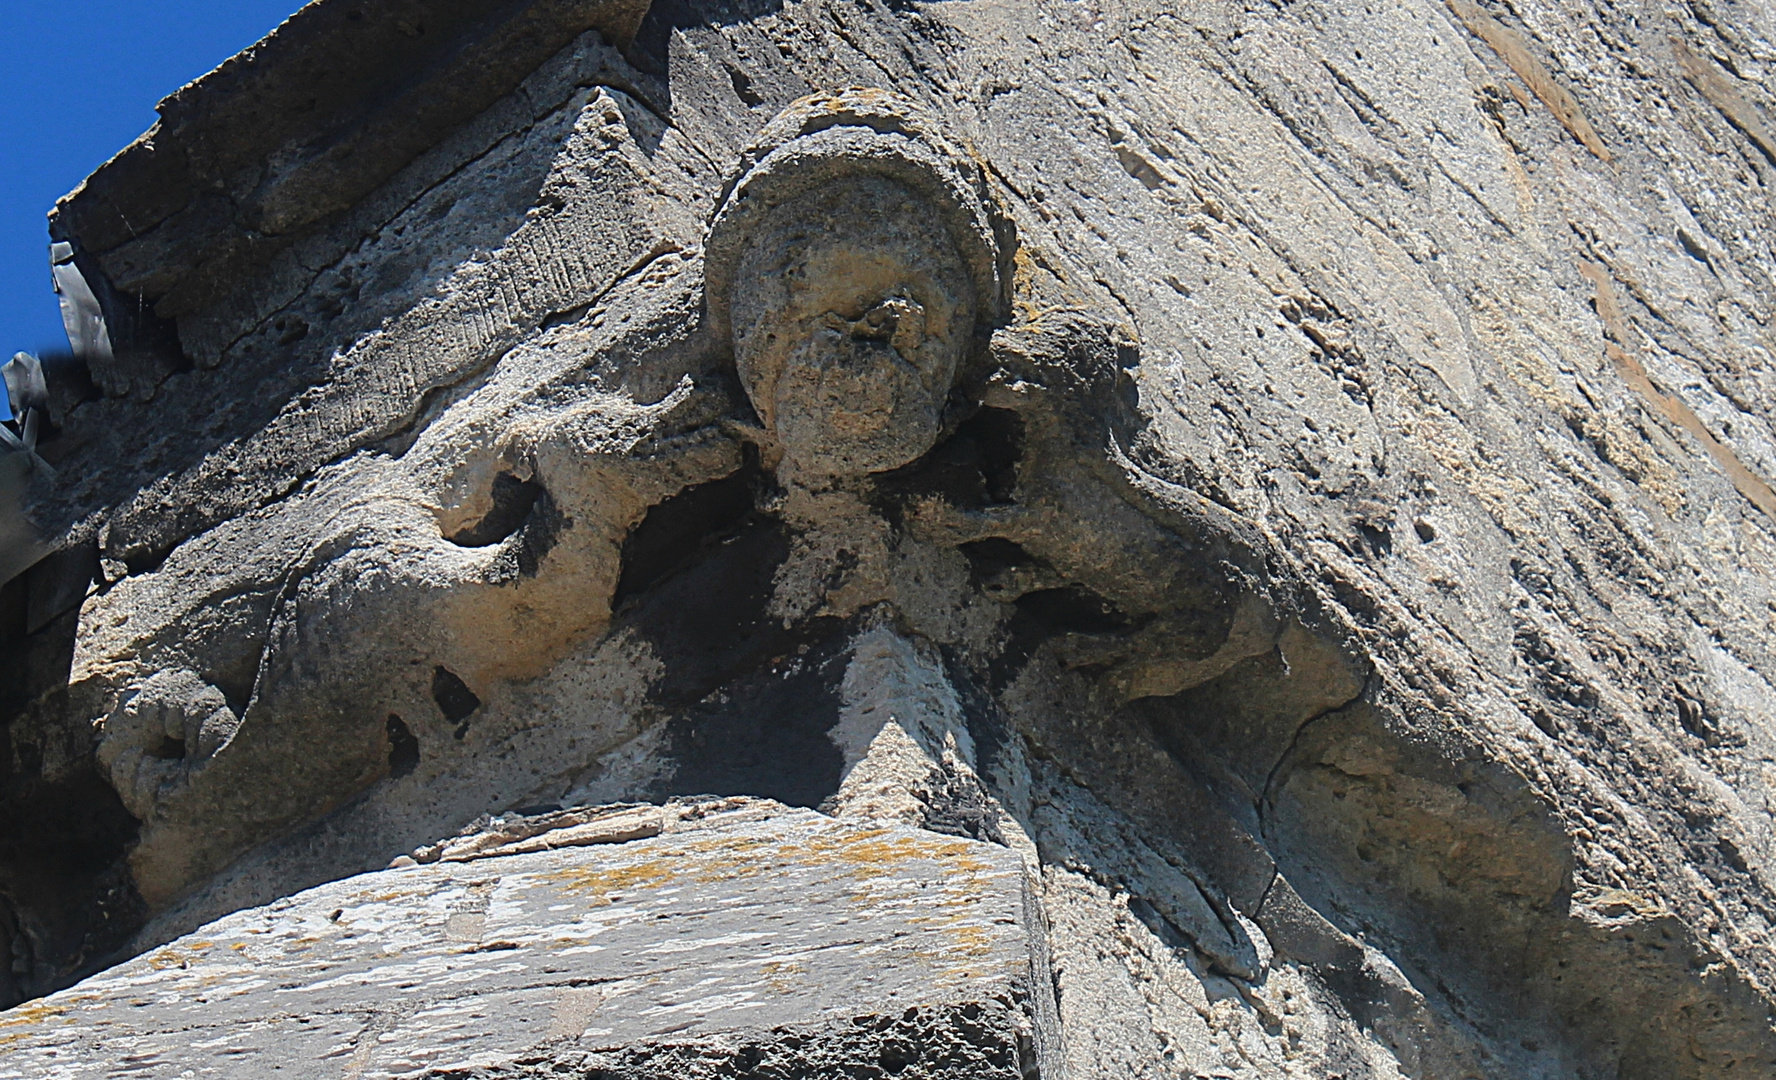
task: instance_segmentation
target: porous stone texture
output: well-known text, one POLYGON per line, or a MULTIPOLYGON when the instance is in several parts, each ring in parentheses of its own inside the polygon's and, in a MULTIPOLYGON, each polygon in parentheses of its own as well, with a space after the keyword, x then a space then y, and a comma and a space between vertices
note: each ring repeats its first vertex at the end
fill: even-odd
MULTIPOLYGON (((407 858, 596 827, 583 807, 744 795, 997 847, 1028 866, 1046 925, 1055 1014, 1035 1019, 1044 1076, 1699 1079, 1775 1073, 1776 431, 1772 426, 1773 16, 1762 6, 1408 0, 1385 6, 995 0, 608 4, 388 5, 388 19, 319 0, 261 45, 170 100, 157 129, 57 206, 51 227, 105 312, 113 353, 53 379, 24 510, 47 556, 0 591, 5 829, 0 832, 0 1000, 30 999, 236 911, 407 858), (306 112, 295 89, 348 69, 306 112)), ((665 1071, 751 1068, 715 1042, 659 1058, 665 1071)))
POLYGON ((588 848, 586 835, 559 837, 553 850, 453 859, 362 875, 229 916, 75 987, 0 1016, 0 1076, 13 1080, 113 1076, 121 1066, 134 1076, 325 1077, 701 1077, 705 1076, 1022 1077, 1038 1070, 1034 994, 1049 993, 1041 925, 1032 921, 1024 863, 1005 848, 907 828, 858 825, 758 800, 715 800, 648 810, 664 835, 588 848))

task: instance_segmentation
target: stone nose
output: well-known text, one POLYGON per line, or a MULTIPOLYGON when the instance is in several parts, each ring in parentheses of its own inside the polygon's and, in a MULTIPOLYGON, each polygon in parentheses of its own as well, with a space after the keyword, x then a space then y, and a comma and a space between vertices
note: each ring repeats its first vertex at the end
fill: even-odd
POLYGON ((818 367, 821 385, 830 388, 845 387, 845 393, 858 395, 859 402, 880 400, 885 403, 892 399, 898 389, 909 380, 918 381, 918 368, 891 343, 891 332, 877 336, 866 336, 855 333, 826 335, 825 347, 818 350, 818 367))
POLYGON ((911 361, 911 351, 922 345, 926 338, 924 308, 916 302, 900 296, 890 296, 865 312, 860 319, 852 320, 830 310, 822 316, 823 325, 829 330, 849 335, 854 341, 889 342, 902 359, 911 361))

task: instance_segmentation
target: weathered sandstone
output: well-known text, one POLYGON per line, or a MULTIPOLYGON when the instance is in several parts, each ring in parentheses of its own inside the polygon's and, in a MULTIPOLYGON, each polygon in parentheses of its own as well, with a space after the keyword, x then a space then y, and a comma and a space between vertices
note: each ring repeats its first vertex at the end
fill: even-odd
MULTIPOLYGON (((1776 370, 1773 360, 1776 15, 1753 4, 1193 4, 1070 2, 316 2, 257 47, 163 103, 160 124, 59 204, 50 229, 103 311, 107 346, 50 369, 42 461, 0 484, 46 555, 0 590, 5 831, 0 832, 0 1000, 24 1002, 128 959, 72 993, 112 998, 168 944, 219 918, 243 927, 292 894, 346 896, 388 879, 459 883, 494 861, 588 871, 679 835, 552 849, 539 836, 603 837, 592 807, 746 795, 824 813, 773 817, 783 831, 893 828, 1027 874, 1054 1010, 1019 1003, 1042 1076, 1731 1078, 1775 1074, 1776 370)), ((592 1061, 604 1043, 552 1047, 557 1075, 652 1075, 592 1061)), ((324 1037, 373 1053, 365 1026, 324 1037)))

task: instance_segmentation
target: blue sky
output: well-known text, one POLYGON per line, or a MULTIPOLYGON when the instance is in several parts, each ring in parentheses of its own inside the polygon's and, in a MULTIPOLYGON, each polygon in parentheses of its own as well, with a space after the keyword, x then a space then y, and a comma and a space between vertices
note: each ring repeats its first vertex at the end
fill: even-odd
POLYGON ((153 124, 156 102, 262 37, 302 4, 297 0, 0 0, 0 363, 16 352, 67 348, 49 278, 45 216, 56 200, 153 124))

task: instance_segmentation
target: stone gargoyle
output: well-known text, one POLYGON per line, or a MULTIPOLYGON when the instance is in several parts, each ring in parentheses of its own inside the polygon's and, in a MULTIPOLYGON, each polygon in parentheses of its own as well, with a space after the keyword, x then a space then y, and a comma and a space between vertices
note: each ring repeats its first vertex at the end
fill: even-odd
POLYGON ((932 675, 955 695, 982 693, 1043 647, 1117 703, 1180 690, 1274 646, 1278 622, 1238 569, 1232 547, 1130 484, 1117 458, 1136 421, 1125 374, 1129 335, 1081 310, 1051 309, 1007 326, 1015 239, 994 211, 979 168, 904 98, 864 90, 799 102, 765 130, 726 189, 704 251, 701 329, 671 339, 655 323, 609 332, 589 358, 584 331, 515 351, 474 396, 476 409, 450 409, 379 475, 326 478, 276 517, 311 533, 301 561, 251 583, 267 624, 258 635, 226 618, 170 647, 191 655, 120 691, 99 753, 128 807, 146 823, 133 866, 150 905, 168 903, 256 846, 327 817, 354 819, 377 854, 481 810, 556 802, 587 785, 610 797, 733 787, 810 803, 836 796, 855 765, 826 734, 841 710, 819 675, 761 731, 743 694, 724 709, 733 682, 766 678, 785 653, 817 672, 845 662, 861 633, 929 664, 950 656, 932 675), (633 679, 638 699, 616 731, 656 741, 625 779, 598 762, 599 742, 577 744, 534 696, 585 679, 633 679), (644 358, 611 381, 610 356, 644 358), (670 387, 650 402, 631 388, 670 387), (492 753, 513 767, 470 763, 492 753))
POLYGON ((1523 947, 1482 952, 1481 979, 1518 986, 1547 964, 1578 963, 1608 979, 1614 953, 1564 929, 1571 860, 1564 836, 1518 778, 1455 747, 1402 740, 1375 701, 1375 681, 1263 532, 1156 465, 1135 384, 1139 330, 1076 296, 1063 262, 1022 246, 987 165, 910 100, 876 89, 802 98, 765 127, 718 193, 703 249, 663 253, 596 306, 543 329, 438 402, 400 445, 324 469, 297 494, 227 525, 200 550, 175 552, 148 587, 175 590, 182 575, 217 583, 144 641, 94 607, 87 620, 109 694, 98 756, 141 831, 130 869, 152 916, 138 943, 164 939, 218 913, 383 863, 488 813, 701 794, 744 794, 987 839, 1106 890, 1053 904, 1121 904, 1231 998, 1264 981, 1278 955, 1323 974, 1297 991, 1356 1007, 1465 1069, 1472 1048, 1385 954, 1334 924, 1339 902, 1398 903, 1369 884, 1408 881, 1417 925, 1487 925, 1523 947), (1290 851, 1340 849, 1354 832, 1367 855, 1322 873, 1288 873, 1290 851))

